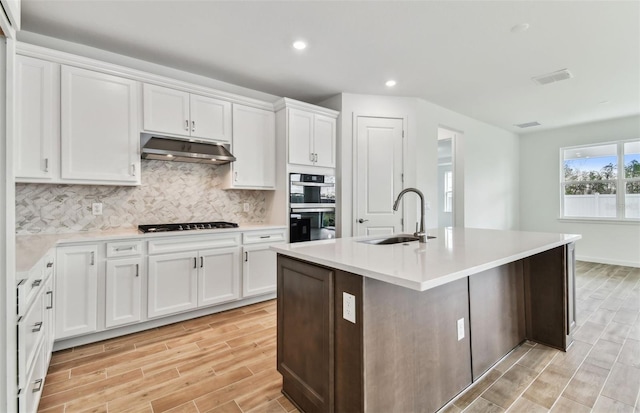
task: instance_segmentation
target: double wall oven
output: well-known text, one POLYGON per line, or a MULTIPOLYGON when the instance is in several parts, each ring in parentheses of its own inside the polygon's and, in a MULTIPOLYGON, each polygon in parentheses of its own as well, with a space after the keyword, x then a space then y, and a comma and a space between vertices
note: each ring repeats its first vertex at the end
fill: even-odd
POLYGON ((335 238, 335 176, 325 175, 299 174, 292 173, 289 180, 290 188, 290 242, 299 242, 335 238))

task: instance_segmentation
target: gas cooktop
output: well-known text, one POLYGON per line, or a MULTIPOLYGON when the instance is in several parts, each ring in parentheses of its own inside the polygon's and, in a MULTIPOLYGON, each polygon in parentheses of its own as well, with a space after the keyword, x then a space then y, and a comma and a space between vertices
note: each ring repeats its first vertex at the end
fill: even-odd
POLYGON ((138 226, 138 230, 143 233, 167 232, 174 231, 213 229, 230 228, 237 228, 239 224, 230 222, 218 221, 212 222, 181 223, 171 224, 141 225, 138 226))

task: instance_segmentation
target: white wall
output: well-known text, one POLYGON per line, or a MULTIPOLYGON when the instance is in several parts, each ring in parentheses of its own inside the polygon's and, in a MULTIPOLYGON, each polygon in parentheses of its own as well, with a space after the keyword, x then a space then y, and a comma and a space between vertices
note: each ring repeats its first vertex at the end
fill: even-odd
POLYGON ((560 190, 559 149, 563 147, 630 139, 637 139, 640 135, 640 115, 623 118, 591 123, 528 134, 521 137, 520 150, 520 177, 521 229, 525 230, 582 234, 583 239, 576 243, 576 257, 581 260, 640 267, 640 223, 621 222, 613 223, 601 223, 581 221, 560 221, 560 190))
MULTIPOLYGON (((335 97, 321 104, 341 111, 340 124, 341 136, 338 147, 339 170, 340 182, 338 189, 341 199, 339 221, 343 237, 351 236, 354 219, 352 214, 353 174, 353 115, 406 117, 407 122, 405 130, 408 149, 405 161, 405 187, 413 186, 424 192, 427 201, 431 203, 432 209, 437 206, 437 148, 438 128, 443 127, 463 132, 465 137, 458 143, 456 155, 463 168, 463 195, 458 197, 464 204, 464 226, 501 229, 517 229, 519 218, 518 170, 519 141, 517 135, 417 98, 350 94, 343 93, 339 102, 335 97)), ((433 211, 427 211, 427 228, 438 227, 438 214, 433 211)), ((411 223, 417 219, 415 206, 411 202, 406 222, 411 223)))

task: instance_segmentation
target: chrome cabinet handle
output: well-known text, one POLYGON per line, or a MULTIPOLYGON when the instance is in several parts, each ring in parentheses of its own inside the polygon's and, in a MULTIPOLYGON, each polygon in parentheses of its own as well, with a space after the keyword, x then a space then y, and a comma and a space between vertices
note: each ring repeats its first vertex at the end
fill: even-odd
POLYGON ((40 286, 42 282, 42 279, 36 279, 38 280, 34 280, 32 284, 32 288, 34 288, 40 286))
POLYGON ((49 172, 49 158, 45 158, 44 161, 45 164, 44 169, 45 172, 49 172))
POLYGON ((248 262, 248 251, 245 251, 245 260, 243 261, 248 262))
POLYGON ((318 155, 316 152, 315 157, 315 162, 318 162, 318 155))
POLYGON ((312 163, 314 160, 314 154, 312 153, 310 153, 309 158, 312 163))
POLYGON ((358 223, 362 223, 370 221, 368 219, 364 219, 360 218, 359 220, 358 218, 358 223))
POLYGON ((46 309, 53 309, 53 291, 47 291, 46 294, 50 295, 50 303, 47 307, 46 305, 46 309))
POLYGON ((130 251, 134 250, 134 246, 129 246, 131 247, 121 248, 115 248, 116 253, 117 252, 124 251, 130 251))
POLYGON ((194 257, 194 267, 192 268, 197 268, 197 257, 194 257))
POLYGON ((138 277, 139 277, 139 264, 136 264, 136 272, 135 276, 138 277))
POLYGON ((188 131, 189 131, 189 120, 187 120, 189 119, 185 120, 185 130, 188 131))
POLYGON ((192 120, 192 132, 195 132, 196 130, 195 122, 196 121, 192 120))
POLYGON ((234 172, 234 181, 237 182, 238 180, 238 172, 236 172, 238 171, 234 172))
POLYGON ((44 322, 38 322, 34 324, 35 329, 34 327, 32 330, 32 332, 37 332, 41 331, 43 323, 44 322))
POLYGON ((266 235, 264 236, 260 236, 261 239, 265 239, 270 238, 270 235, 266 235))
POLYGON ((202 255, 200 258, 200 268, 203 268, 204 264, 204 261, 202 255))
POLYGON ((95 252, 93 251, 91 252, 90 261, 91 259, 90 264, 91 266, 95 265, 95 252))
POLYGON ((134 176, 135 178, 136 174, 136 165, 134 164, 130 165, 132 166, 132 176, 134 176))
POLYGON ((52 262, 48 262, 46 266, 48 268, 49 268, 53 267, 54 263, 52 262))
POLYGON ((34 393, 36 393, 42 390, 43 379, 39 379, 33 382, 35 383, 34 384, 38 386, 31 391, 34 393))

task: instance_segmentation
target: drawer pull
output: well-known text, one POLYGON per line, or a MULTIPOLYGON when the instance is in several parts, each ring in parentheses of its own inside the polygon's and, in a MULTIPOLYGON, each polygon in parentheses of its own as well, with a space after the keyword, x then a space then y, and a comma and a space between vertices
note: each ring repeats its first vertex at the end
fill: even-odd
POLYGON ((42 279, 36 279, 38 280, 34 280, 32 284, 32 288, 34 288, 40 286, 42 282, 42 279))
POLYGON ((133 251, 135 247, 133 246, 128 246, 130 247, 115 248, 116 253, 117 252, 124 251, 133 251))
POLYGON ((194 268, 197 268, 197 257, 194 257, 194 268))
POLYGON ((204 261, 202 255, 200 258, 200 268, 203 268, 204 266, 204 261))
POLYGON ((90 264, 91 266, 95 265, 95 253, 96 252, 92 251, 90 257, 90 264))
POLYGON ((43 380, 44 379, 39 379, 35 381, 34 380, 34 384, 38 387, 33 387, 35 388, 31 391, 34 393, 36 393, 42 390, 43 380))
POLYGON ((267 239, 271 237, 270 235, 266 235, 264 236, 260 236, 261 239, 267 239))
POLYGON ((46 267, 49 268, 53 267, 54 263, 52 262, 48 262, 50 263, 47 263, 46 267))
POLYGON ((41 331, 43 323, 44 322, 38 322, 34 324, 35 329, 34 327, 32 330, 32 332, 37 332, 41 331))
POLYGON ((50 303, 47 307, 46 305, 46 309, 53 309, 53 291, 47 291, 46 294, 50 295, 50 303))

